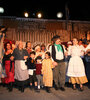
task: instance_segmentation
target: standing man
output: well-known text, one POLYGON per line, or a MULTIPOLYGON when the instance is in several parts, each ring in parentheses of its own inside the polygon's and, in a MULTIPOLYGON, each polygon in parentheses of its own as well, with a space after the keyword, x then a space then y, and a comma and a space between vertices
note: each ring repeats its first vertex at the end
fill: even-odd
POLYGON ((52 57, 53 63, 53 64, 55 67, 53 70, 54 79, 55 85, 55 89, 58 90, 60 86, 60 89, 63 91, 65 91, 64 84, 65 86, 65 71, 66 71, 64 59, 66 54, 66 52, 63 46, 62 44, 61 46, 60 36, 57 35, 53 37, 53 44, 54 45, 50 46, 49 52, 50 51, 52 57))

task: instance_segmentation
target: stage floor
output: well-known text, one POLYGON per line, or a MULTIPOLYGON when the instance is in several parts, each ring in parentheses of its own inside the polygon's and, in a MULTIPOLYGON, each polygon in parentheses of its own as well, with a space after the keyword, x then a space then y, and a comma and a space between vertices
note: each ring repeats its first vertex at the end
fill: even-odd
POLYGON ((51 93, 46 93, 46 91, 45 90, 41 90, 40 93, 38 93, 33 90, 32 91, 28 88, 25 88, 24 94, 23 92, 22 94, 19 90, 18 92, 18 89, 14 88, 13 91, 14 92, 7 92, 9 91, 5 88, 7 87, 0 86, 0 100, 90 100, 90 84, 86 84, 88 85, 84 85, 84 90, 85 91, 81 92, 77 89, 78 90, 71 90, 73 89, 69 86, 68 85, 65 87, 66 91, 64 92, 63 92, 60 90, 56 91, 53 87, 51 90, 51 93))

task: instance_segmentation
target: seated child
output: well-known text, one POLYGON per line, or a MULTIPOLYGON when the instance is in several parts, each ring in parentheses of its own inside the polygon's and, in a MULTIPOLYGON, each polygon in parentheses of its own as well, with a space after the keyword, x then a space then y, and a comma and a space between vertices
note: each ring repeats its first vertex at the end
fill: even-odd
POLYGON ((30 53, 30 58, 27 59, 26 63, 28 70, 29 77, 30 85, 30 89, 32 89, 32 84, 34 81, 35 90, 37 90, 37 80, 35 70, 36 72, 35 59, 35 52, 33 51, 31 52, 30 53))

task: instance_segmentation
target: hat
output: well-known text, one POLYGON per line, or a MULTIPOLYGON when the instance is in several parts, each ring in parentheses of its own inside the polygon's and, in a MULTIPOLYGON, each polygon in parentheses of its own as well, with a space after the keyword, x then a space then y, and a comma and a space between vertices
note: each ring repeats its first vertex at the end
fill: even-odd
POLYGON ((56 39, 61 37, 59 35, 55 35, 55 37, 54 35, 52 39, 56 39))
POLYGON ((72 42, 70 41, 68 41, 67 44, 72 44, 72 42))
POLYGON ((38 45, 35 47, 35 51, 39 48, 41 47, 38 45))
POLYGON ((51 40, 51 41, 55 42, 56 40, 60 38, 60 36, 59 35, 56 35, 54 36, 53 37, 51 40))

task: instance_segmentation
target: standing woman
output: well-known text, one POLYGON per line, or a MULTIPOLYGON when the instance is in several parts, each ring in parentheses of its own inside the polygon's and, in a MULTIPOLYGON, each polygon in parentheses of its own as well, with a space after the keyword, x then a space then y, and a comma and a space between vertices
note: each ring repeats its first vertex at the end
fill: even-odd
POLYGON ((68 67, 67 76, 71 77, 70 78, 69 82, 70 81, 73 85, 73 88, 75 91, 76 87, 76 83, 80 85, 80 91, 83 91, 83 84, 87 82, 88 82, 87 78, 85 74, 85 71, 83 62, 80 56, 81 56, 81 50, 78 44, 78 41, 75 37, 73 40, 73 46, 70 46, 68 53, 68 55, 72 55, 71 56, 68 67))
POLYGON ((46 48, 44 44, 42 44, 41 47, 42 59, 46 58, 45 57, 46 48))
POLYGON ((8 41, 5 46, 5 52, 3 60, 4 64, 7 77, 5 79, 5 83, 9 85, 8 86, 9 92, 12 91, 13 87, 12 87, 14 80, 14 63, 12 54, 13 52, 11 48, 11 45, 8 41))
POLYGON ((25 61, 28 57, 28 53, 24 48, 23 50, 23 45, 21 41, 20 41, 17 48, 14 49, 13 54, 15 61, 15 79, 16 83, 19 87, 19 90, 22 92, 24 92, 24 88, 25 84, 27 84, 29 77, 27 67, 25 65, 25 61))
POLYGON ((26 49, 29 55, 30 55, 30 53, 32 50, 31 46, 31 42, 29 41, 27 41, 26 44, 26 49))

